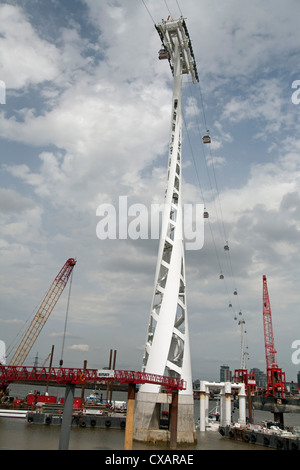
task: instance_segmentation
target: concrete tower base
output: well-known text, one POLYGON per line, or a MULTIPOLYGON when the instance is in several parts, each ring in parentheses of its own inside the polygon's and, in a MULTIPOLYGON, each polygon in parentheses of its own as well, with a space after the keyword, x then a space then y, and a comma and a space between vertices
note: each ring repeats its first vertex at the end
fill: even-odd
MULTIPOLYGON (((134 440, 149 443, 166 442, 170 442, 170 429, 160 429, 162 407, 167 410, 169 405, 171 405, 171 395, 164 393, 159 393, 139 392, 137 396, 137 401, 135 413, 134 430, 134 440)), ((196 443, 197 441, 194 419, 194 405, 193 396, 187 395, 179 393, 178 402, 177 440, 177 444, 187 444, 196 443)))

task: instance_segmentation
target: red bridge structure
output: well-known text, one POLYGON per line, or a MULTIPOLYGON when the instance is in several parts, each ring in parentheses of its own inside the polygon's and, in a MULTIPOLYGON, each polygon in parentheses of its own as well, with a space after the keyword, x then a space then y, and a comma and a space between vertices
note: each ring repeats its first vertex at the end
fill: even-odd
POLYGON ((161 385, 166 391, 179 390, 184 390, 186 386, 184 381, 176 378, 148 373, 123 370, 115 370, 111 371, 99 369, 69 368, 53 367, 41 367, 9 366, 0 365, 0 385, 5 386, 12 382, 50 382, 62 384, 84 385, 86 383, 94 383, 107 381, 139 385, 140 384, 149 383, 161 385))
POLYGON ((160 385, 168 393, 172 393, 170 436, 170 449, 176 449, 177 439, 178 392, 178 391, 187 389, 185 381, 174 377, 162 376, 154 374, 124 370, 112 370, 77 368, 47 367, 35 367, 0 365, 0 389, 5 387, 13 382, 35 382, 40 383, 44 382, 56 384, 65 384, 66 386, 63 416, 61 427, 59 446, 59 450, 67 450, 69 445, 70 432, 72 419, 75 386, 91 383, 95 384, 105 381, 123 383, 128 384, 128 394, 124 450, 132 450, 136 385, 150 383, 160 385))

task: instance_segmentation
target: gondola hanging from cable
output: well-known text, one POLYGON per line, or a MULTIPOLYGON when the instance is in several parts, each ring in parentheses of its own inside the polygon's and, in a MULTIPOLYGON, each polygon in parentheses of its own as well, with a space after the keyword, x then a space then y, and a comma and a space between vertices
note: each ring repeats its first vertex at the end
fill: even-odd
POLYGON ((228 243, 227 241, 225 247, 224 245, 224 250, 227 251, 229 251, 229 248, 228 243))
POLYGON ((211 140, 208 129, 207 131, 207 135, 206 133, 202 138, 204 144, 210 144, 211 142, 211 140))
POLYGON ((204 218, 209 218, 209 215, 208 210, 207 212, 204 208, 203 217, 204 218))
POLYGON ((166 47, 162 47, 159 51, 158 56, 159 56, 159 60, 166 60, 170 59, 170 54, 166 47))

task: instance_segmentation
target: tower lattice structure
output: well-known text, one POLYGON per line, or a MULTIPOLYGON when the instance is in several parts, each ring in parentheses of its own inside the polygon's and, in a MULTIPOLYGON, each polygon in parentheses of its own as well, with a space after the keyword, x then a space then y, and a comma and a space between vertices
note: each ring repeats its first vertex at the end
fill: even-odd
MULTIPOLYGON (((182 82, 183 74, 190 74, 194 83, 198 82, 198 77, 194 55, 188 31, 184 18, 178 20, 164 21, 155 26, 163 43, 159 58, 168 59, 173 75, 173 91, 167 177, 167 182, 164 207, 153 294, 142 367, 144 372, 166 375, 182 379, 186 382, 186 389, 180 392, 180 396, 185 395, 190 408, 187 415, 193 415, 193 396, 186 291, 185 264, 183 224, 182 181, 182 82)), ((142 423, 141 427, 146 428, 153 419, 156 398, 152 396, 149 403, 145 404, 148 400, 147 395, 159 394, 159 386, 151 384, 143 384, 139 391, 140 402, 136 414, 142 423)), ((193 429, 194 423, 189 424, 193 429)))
MULTIPOLYGON (((185 22, 182 18, 175 21, 162 22, 156 26, 162 42, 164 51, 169 54, 168 58, 174 78, 168 164, 168 174, 161 233, 151 309, 143 361, 143 371, 164 374, 185 379, 187 387, 184 393, 192 394, 190 349, 186 297, 185 261, 184 248, 182 194, 182 75, 191 73, 194 83, 198 78, 195 62, 188 31, 185 22)), ((145 384, 145 389, 153 386, 145 384)))

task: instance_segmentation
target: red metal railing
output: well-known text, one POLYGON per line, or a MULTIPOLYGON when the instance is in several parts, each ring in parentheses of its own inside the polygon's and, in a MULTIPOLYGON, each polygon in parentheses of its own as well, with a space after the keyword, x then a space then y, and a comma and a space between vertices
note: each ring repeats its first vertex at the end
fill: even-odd
POLYGON ((94 382, 111 381, 123 383, 130 383, 141 384, 148 383, 160 385, 169 390, 183 390, 187 387, 185 381, 176 378, 140 372, 121 370, 115 370, 111 375, 105 376, 99 374, 99 370, 95 369, 42 367, 8 366, 0 365, 0 384, 7 384, 18 381, 54 382, 56 383, 81 385, 87 382, 94 382))

